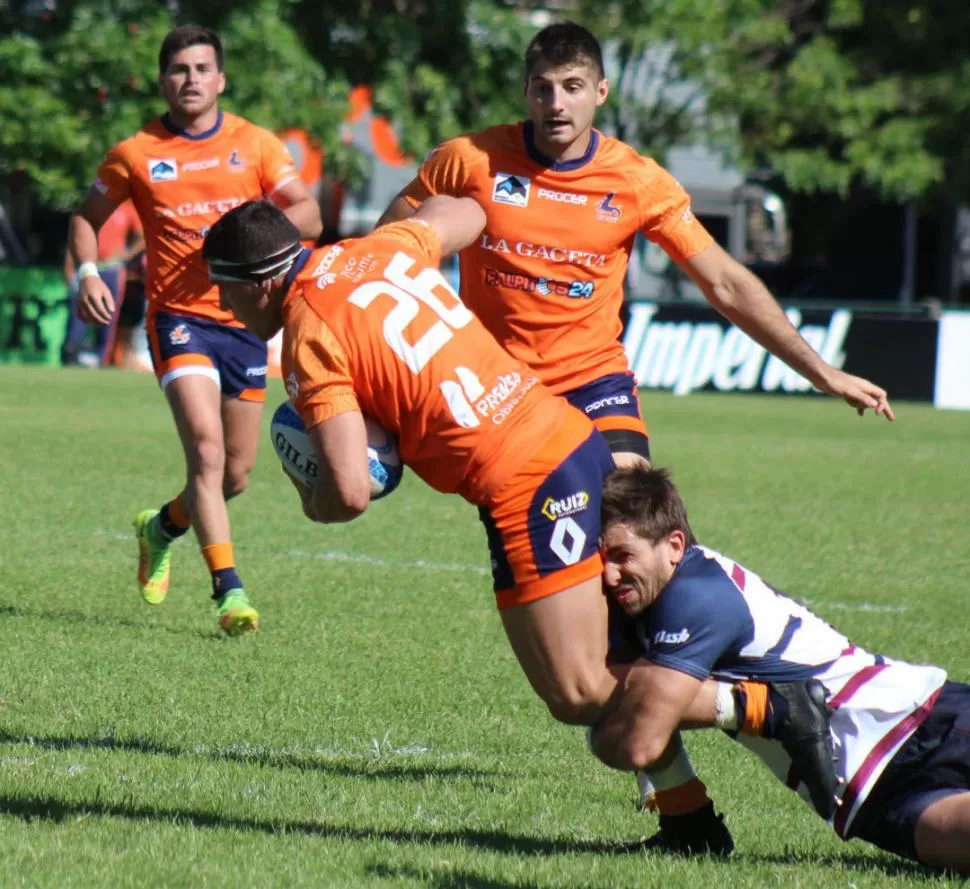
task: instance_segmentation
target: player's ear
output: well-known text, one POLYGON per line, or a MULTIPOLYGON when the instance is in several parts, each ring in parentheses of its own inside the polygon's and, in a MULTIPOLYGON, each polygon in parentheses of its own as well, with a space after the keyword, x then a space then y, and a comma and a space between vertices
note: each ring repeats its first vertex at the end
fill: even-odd
POLYGON ((608 79, 604 78, 597 83, 597 93, 596 106, 599 107, 605 103, 609 94, 610 85, 608 79))
POLYGON ((667 539, 670 556, 673 564, 679 564, 683 557, 686 549, 686 536, 683 531, 676 529, 669 533, 667 539))
POLYGON ((217 92, 217 95, 222 95, 226 87, 226 80, 224 71, 219 71, 219 80, 217 92))

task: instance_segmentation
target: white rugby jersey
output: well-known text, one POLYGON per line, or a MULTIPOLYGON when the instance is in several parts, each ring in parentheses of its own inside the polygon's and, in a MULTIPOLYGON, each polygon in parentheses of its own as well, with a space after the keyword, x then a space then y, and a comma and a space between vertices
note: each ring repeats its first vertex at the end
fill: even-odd
MULTIPOLYGON (((832 712, 831 727, 837 757, 836 772, 844 781, 840 788, 841 802, 831 823, 840 836, 848 838, 853 818, 894 754, 928 715, 947 675, 936 666, 918 666, 865 652, 812 612, 731 559, 703 546, 690 547, 669 583, 650 607, 633 619, 613 606, 614 630, 635 643, 653 663, 702 679, 749 680, 770 683, 816 678, 824 684, 832 712)), ((809 793, 793 771, 792 763, 779 742, 738 734, 736 739, 757 754, 777 776, 809 801, 809 793)))

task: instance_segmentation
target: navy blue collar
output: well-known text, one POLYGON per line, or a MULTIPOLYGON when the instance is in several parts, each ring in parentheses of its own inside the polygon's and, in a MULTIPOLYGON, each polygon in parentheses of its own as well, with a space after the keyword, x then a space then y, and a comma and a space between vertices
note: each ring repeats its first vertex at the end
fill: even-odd
POLYGON ((313 251, 305 247, 297 257, 284 279, 284 293, 288 292, 295 278, 307 263, 313 251))
POLYGON ((206 139, 214 135, 220 130, 223 120, 223 113, 221 109, 218 112, 217 121, 210 129, 200 134, 194 135, 190 134, 176 126, 171 120, 169 113, 162 115, 161 120, 162 124, 174 135, 193 141, 198 141, 206 139))
POLYGON ((571 160, 560 162, 547 157, 536 147, 533 121, 529 120, 523 124, 523 133, 525 148, 530 158, 538 164, 555 172, 566 172, 581 168, 592 160, 597 150, 599 143, 599 133, 594 129, 590 131, 590 140, 586 151, 582 157, 571 160))

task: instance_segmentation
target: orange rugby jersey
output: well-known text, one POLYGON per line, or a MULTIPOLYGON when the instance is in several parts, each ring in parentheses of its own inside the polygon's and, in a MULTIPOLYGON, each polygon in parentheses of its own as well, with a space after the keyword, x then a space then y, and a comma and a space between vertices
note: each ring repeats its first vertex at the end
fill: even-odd
POLYGON ((400 222, 360 239, 349 240, 306 254, 284 300, 283 373, 288 392, 308 428, 339 414, 359 410, 397 436, 400 456, 427 484, 444 493, 458 493, 475 504, 482 504, 554 434, 570 406, 541 385, 535 373, 504 351, 460 300, 439 271, 440 242, 435 232, 418 222, 400 222))
POLYGON ((446 141, 429 155, 403 195, 413 207, 432 194, 474 197, 487 213, 487 227, 478 242, 460 253, 461 294, 465 302, 509 352, 536 370, 543 382, 557 392, 569 391, 606 374, 627 372, 629 366, 619 338, 621 330, 619 315, 630 253, 638 230, 662 247, 674 260, 690 260, 714 241, 690 211, 690 197, 668 172, 624 143, 594 131, 585 157, 558 165, 542 157, 533 145, 531 122, 498 126, 446 141))
POLYGON ((146 288, 152 307, 180 314, 202 317, 239 327, 231 313, 219 307, 218 287, 211 286, 201 250, 207 229, 224 213, 249 200, 268 196, 299 175, 281 141, 268 131, 232 114, 220 112, 219 121, 209 132, 191 137, 172 128, 166 116, 152 121, 132 137, 114 146, 100 166, 93 186, 115 202, 131 198, 144 228, 147 261, 146 288))

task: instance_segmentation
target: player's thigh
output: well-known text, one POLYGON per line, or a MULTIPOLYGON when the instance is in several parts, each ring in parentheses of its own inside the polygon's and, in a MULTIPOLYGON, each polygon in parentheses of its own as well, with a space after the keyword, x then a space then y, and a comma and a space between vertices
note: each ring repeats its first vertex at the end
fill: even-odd
POLYGON ((970 790, 946 796, 929 805, 918 819, 915 830, 915 846, 919 860, 930 865, 957 869, 965 873, 970 872, 970 790))
POLYGON ((571 710, 600 706, 608 680, 606 668, 607 636, 606 603, 602 590, 599 544, 602 480, 615 464, 605 442, 580 413, 571 410, 560 429, 530 460, 480 514, 489 539, 496 599, 509 640, 533 687, 561 720, 572 721, 571 710))
POLYGON ((206 375, 188 374, 173 380, 166 386, 165 393, 170 406, 190 471, 197 472, 222 471, 225 457, 221 408, 221 395, 217 384, 206 375))
POLYGON ((606 667, 608 640, 608 622, 606 600, 603 594, 601 579, 598 575, 557 593, 520 606, 504 609, 500 612, 505 631, 515 655, 534 690, 563 720, 593 723, 607 706, 616 684, 606 667))

